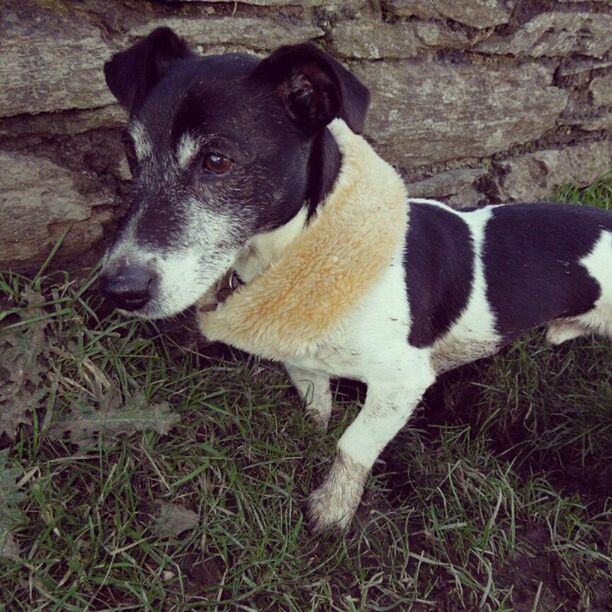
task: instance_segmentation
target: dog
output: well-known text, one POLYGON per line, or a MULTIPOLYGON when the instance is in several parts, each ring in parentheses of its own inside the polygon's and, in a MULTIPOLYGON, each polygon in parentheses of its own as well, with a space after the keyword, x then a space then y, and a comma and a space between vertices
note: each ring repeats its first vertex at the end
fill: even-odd
POLYGON ((369 102, 369 90, 335 60, 311 44, 285 46, 262 60, 242 53, 199 57, 172 30, 160 27, 104 64, 107 86, 130 114, 124 143, 134 182, 134 202, 105 258, 99 286, 103 296, 124 313, 145 318, 167 317, 195 305, 200 327, 206 336, 283 363, 314 421, 325 430, 332 410, 330 376, 356 379, 367 383, 366 404, 338 441, 336 457, 322 485, 309 496, 307 513, 313 531, 348 527, 358 506, 369 472, 382 450, 406 423, 426 389, 446 370, 491 354, 532 327, 548 324, 547 339, 554 344, 594 332, 612 338, 612 215, 608 212, 586 207, 551 204, 493 205, 457 211, 437 201, 409 198, 399 174, 377 155, 361 134, 369 102))

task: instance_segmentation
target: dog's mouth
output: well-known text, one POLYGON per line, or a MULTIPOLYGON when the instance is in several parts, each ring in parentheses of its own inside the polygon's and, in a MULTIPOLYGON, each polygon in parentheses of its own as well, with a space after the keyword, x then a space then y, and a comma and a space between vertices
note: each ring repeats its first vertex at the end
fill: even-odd
POLYGON ((113 258, 106 263, 99 282, 99 290, 108 303, 112 305, 124 316, 150 320, 170 318, 195 305, 205 311, 213 310, 243 283, 234 270, 235 254, 226 253, 223 257, 216 256, 217 262, 209 260, 203 261, 187 255, 164 258, 145 257, 127 259, 113 258), (216 280, 203 281, 207 278, 216 280))
MULTIPOLYGON (((230 268, 210 289, 203 294, 193 303, 185 307, 182 312, 195 305, 199 312, 211 312, 217 309, 219 305, 224 303, 240 286, 245 284, 234 269, 230 268)), ((158 304, 152 303, 138 310, 124 310, 119 308, 118 311, 125 316, 136 317, 148 320, 168 318, 179 313, 164 314, 165 309, 158 304)))

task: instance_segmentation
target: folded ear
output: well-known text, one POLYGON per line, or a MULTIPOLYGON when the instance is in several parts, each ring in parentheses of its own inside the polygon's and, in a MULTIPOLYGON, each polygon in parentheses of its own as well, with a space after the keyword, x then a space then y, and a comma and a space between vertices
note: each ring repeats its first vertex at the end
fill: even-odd
POLYGON ((110 90, 124 107, 132 112, 141 105, 147 95, 163 76, 174 61, 194 55, 187 44, 170 29, 166 27, 161 27, 152 31, 149 35, 126 50, 116 54, 104 65, 104 71, 106 82, 110 90))
POLYGON ((308 133, 314 133, 325 127, 333 119, 340 116, 355 133, 362 133, 369 100, 369 91, 361 82, 339 63, 327 54, 310 44, 304 44, 282 47, 259 63, 253 75, 256 78, 269 80, 282 100, 290 116, 308 133))

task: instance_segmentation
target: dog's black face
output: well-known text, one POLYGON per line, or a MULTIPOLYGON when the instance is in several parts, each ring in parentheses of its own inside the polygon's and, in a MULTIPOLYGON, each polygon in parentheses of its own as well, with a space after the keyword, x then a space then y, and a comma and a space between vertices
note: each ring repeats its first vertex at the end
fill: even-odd
POLYGON ((159 29, 129 49, 116 55, 105 67, 107 83, 120 102, 131 111, 126 134, 126 151, 134 177, 134 203, 107 257, 100 288, 120 308, 148 318, 170 316, 195 303, 232 265, 240 252, 255 236, 287 223, 306 203, 315 204, 331 186, 338 165, 337 150, 325 127, 332 118, 340 116, 356 131, 361 131, 368 102, 368 91, 339 64, 309 44, 282 48, 263 61, 244 55, 197 57, 169 29, 159 29))

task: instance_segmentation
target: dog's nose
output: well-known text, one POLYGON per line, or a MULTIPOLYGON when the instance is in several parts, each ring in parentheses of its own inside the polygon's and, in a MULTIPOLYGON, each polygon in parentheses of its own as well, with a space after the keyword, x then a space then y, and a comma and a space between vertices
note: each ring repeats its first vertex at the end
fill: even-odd
POLYGON ((134 311, 143 308, 149 301, 151 297, 151 289, 156 275, 147 266, 132 264, 120 267, 114 274, 102 274, 99 283, 99 290, 103 297, 117 308, 129 311, 134 311))

